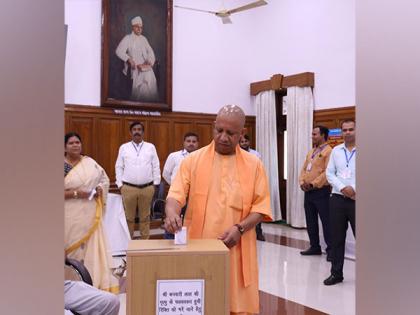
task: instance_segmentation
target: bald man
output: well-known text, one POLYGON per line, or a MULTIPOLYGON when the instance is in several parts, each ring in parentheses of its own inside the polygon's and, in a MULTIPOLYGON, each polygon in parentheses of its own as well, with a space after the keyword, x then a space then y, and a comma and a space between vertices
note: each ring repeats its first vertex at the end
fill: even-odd
POLYGON ((258 275, 255 226, 264 219, 271 220, 270 200, 267 177, 261 161, 255 156, 247 153, 241 149, 238 144, 241 137, 244 133, 245 114, 240 107, 233 105, 226 105, 219 111, 214 124, 213 140, 211 144, 192 153, 184 159, 168 193, 166 208, 165 229, 171 233, 179 231, 183 225, 180 217, 181 209, 185 204, 188 196, 188 205, 184 222, 188 229, 188 237, 192 239, 221 239, 230 250, 230 314, 259 314, 258 275))
POLYGON ((125 36, 119 44, 116 50, 116 54, 124 63, 123 74, 129 76, 132 81, 131 99, 137 101, 157 101, 158 99, 157 81, 153 70, 153 66, 155 62, 155 55, 146 37, 142 35, 143 29, 143 22, 140 16, 137 16, 131 20, 132 29, 132 33, 125 36))

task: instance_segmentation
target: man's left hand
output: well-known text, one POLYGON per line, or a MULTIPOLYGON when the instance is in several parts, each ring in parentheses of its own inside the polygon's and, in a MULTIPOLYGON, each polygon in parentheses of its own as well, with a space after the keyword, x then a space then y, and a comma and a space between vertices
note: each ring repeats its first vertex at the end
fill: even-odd
POLYGON ((102 197, 103 193, 103 190, 101 186, 97 186, 96 188, 96 192, 95 197, 102 197))
POLYGON ((231 248, 236 245, 237 245, 241 237, 241 234, 236 226, 232 226, 232 227, 226 230, 222 235, 218 237, 218 239, 223 241, 225 245, 229 248, 231 248))
POLYGON ((138 70, 141 71, 149 71, 153 68, 150 65, 145 63, 146 64, 141 64, 137 65, 138 70))

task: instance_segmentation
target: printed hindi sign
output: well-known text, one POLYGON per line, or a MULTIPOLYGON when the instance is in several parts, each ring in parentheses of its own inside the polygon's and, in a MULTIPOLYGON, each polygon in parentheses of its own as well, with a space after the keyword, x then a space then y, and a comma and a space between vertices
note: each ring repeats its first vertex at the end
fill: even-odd
POLYGON ((204 315, 204 286, 205 282, 204 279, 190 279, 186 280, 157 280, 156 305, 156 315, 204 315))

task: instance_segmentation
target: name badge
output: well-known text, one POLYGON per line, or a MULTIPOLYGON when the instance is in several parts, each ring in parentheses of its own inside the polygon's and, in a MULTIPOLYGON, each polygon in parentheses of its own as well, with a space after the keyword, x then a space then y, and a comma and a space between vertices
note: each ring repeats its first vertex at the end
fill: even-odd
POLYGON ((341 177, 344 179, 350 179, 352 174, 351 170, 348 168, 344 169, 341 173, 341 177))

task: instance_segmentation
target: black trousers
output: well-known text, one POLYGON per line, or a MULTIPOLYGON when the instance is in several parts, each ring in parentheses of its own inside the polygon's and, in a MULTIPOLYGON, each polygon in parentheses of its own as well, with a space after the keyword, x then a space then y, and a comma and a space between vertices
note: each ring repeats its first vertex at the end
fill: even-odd
POLYGON ((260 234, 262 235, 262 228, 261 223, 258 223, 255 228, 256 229, 256 233, 257 235, 260 234))
POLYGON ((332 194, 330 198, 330 215, 331 237, 331 255, 332 261, 331 274, 341 277, 343 276, 343 270, 345 250, 345 243, 348 223, 350 223, 354 236, 356 237, 355 220, 355 201, 338 194, 332 194))
POLYGON ((327 253, 330 248, 330 228, 329 224, 330 220, 329 215, 329 209, 330 187, 326 186, 322 188, 305 192, 304 199, 304 203, 306 222, 308 235, 310 240, 310 244, 311 248, 320 248, 318 216, 319 215, 322 224, 324 239, 327 246, 327 253))

